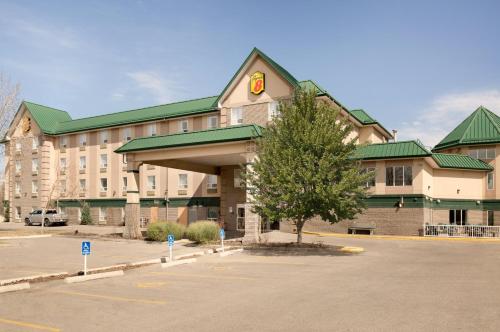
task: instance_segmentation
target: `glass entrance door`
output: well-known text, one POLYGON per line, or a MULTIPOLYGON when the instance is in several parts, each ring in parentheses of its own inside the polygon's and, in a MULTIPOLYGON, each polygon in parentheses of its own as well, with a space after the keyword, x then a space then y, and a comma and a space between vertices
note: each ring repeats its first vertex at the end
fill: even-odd
POLYGON ((237 230, 245 230, 245 205, 243 204, 238 204, 237 207, 237 230))

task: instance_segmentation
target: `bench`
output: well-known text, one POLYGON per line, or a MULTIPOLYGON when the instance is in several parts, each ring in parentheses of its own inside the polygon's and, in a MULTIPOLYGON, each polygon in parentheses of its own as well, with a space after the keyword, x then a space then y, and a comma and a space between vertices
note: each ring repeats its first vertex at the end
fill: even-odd
POLYGON ((373 235, 374 229, 375 231, 375 226, 349 226, 348 229, 348 234, 356 234, 369 235, 373 235))

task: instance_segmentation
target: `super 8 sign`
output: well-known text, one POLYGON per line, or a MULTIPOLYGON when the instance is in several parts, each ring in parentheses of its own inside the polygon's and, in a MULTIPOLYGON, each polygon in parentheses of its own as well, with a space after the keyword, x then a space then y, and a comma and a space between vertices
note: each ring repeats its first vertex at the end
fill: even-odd
POLYGON ((250 84, 250 90, 253 94, 257 95, 261 93, 265 90, 265 77, 264 73, 258 71, 251 75, 250 84))

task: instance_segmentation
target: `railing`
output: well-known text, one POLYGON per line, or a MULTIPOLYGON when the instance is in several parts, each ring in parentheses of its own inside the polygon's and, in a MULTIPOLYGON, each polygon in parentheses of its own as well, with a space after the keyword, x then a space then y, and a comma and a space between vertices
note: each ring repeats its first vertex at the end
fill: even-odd
POLYGON ((424 225, 424 236, 456 237, 462 237, 485 238, 496 238, 500 237, 500 226, 471 225, 424 225))

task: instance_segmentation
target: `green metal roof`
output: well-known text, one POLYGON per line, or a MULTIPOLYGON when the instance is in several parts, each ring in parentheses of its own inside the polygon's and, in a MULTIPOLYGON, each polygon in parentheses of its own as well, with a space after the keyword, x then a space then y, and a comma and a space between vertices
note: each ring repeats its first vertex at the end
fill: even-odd
POLYGON ((481 106, 477 109, 434 147, 433 151, 440 150, 457 146, 480 144, 485 144, 500 143, 500 118, 496 114, 481 106))
POLYGON ((261 51, 258 48, 254 47, 250 54, 247 57, 218 97, 215 102, 215 105, 217 105, 220 99, 225 93, 230 86, 252 57, 256 54, 260 56, 279 74, 287 81, 293 86, 295 87, 299 85, 299 83, 296 78, 292 75, 286 70, 272 59, 261 51))
POLYGON ((432 155, 420 142, 414 141, 401 141, 399 142, 395 142, 372 144, 358 147, 353 158, 366 160, 375 159, 388 159, 401 158, 424 157, 432 155))
POLYGON ((168 135, 138 138, 134 139, 114 151, 118 153, 123 153, 146 150, 167 148, 194 145, 199 145, 246 140, 253 139, 261 136, 263 128, 257 125, 247 125, 233 126, 213 129, 193 132, 173 134, 168 135))
POLYGON ((467 169, 476 170, 493 170, 492 166, 480 160, 472 158, 466 155, 453 154, 433 153, 432 157, 441 168, 467 169))
POLYGON ((47 134, 53 134, 57 133, 57 127, 60 122, 71 120, 70 116, 67 112, 52 108, 37 104, 27 101, 22 102, 32 115, 33 118, 42 131, 47 134))
POLYGON ((370 116, 362 109, 358 109, 356 110, 352 110, 350 111, 351 115, 357 119, 357 120, 363 124, 367 125, 368 124, 374 124, 378 123, 377 121, 370 116))

